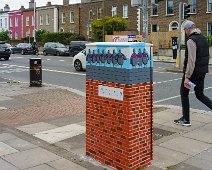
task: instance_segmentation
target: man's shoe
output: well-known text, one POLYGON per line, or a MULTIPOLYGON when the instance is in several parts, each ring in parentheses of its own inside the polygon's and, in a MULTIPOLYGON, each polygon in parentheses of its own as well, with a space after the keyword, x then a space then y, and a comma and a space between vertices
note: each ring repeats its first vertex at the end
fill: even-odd
POLYGON ((177 125, 182 124, 182 121, 184 121, 184 118, 182 116, 180 119, 174 120, 174 123, 177 125))
POLYGON ((189 121, 184 121, 186 120, 182 121, 182 124, 180 125, 188 127, 192 125, 191 124, 189 121))
POLYGON ((174 120, 174 122, 176 125, 180 125, 188 127, 191 126, 190 122, 185 120, 182 116, 180 119, 174 120))

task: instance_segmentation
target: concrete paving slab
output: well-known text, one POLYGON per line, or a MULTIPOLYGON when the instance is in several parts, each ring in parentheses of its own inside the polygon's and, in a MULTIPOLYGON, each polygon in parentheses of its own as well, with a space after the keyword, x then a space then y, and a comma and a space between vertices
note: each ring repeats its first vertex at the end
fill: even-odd
POLYGON ((52 144, 62 140, 70 138, 81 134, 85 133, 86 129, 84 126, 79 125, 75 124, 70 124, 72 125, 68 125, 61 127, 46 131, 40 132, 41 133, 36 133, 34 136, 43 140, 47 142, 52 144))
POLYGON ((33 167, 46 163, 62 158, 48 151, 41 148, 34 148, 32 149, 21 152, 16 153, 4 156, 1 158, 3 159, 19 168, 20 169, 25 169, 33 167))
POLYGON ((191 165, 185 164, 186 163, 181 163, 171 168, 171 170, 204 170, 199 168, 198 168, 191 165))
POLYGON ((208 123, 212 123, 212 113, 211 115, 203 114, 191 114, 191 121, 194 121, 192 120, 199 122, 208 123))
POLYGON ((49 166, 50 165, 43 164, 41 165, 30 168, 26 169, 27 170, 54 170, 56 169, 49 166))
POLYGON ((0 107, 0 110, 6 110, 8 108, 4 107, 0 107))
POLYGON ((0 101, 5 101, 12 100, 12 98, 11 97, 3 96, 1 94, 0 101))
POLYGON ((212 160, 212 147, 208 149, 209 150, 204 151, 194 157, 198 158, 196 159, 200 158, 198 159, 202 159, 210 161, 212 160))
POLYGON ((54 129, 58 127, 58 126, 50 124, 43 122, 39 122, 37 123, 31 124, 17 127, 17 129, 18 129, 29 134, 35 135, 34 134, 48 130, 54 129))
POLYGON ((5 161, 1 159, 0 160, 0 166, 1 170, 19 170, 19 169, 5 161))
POLYGON ((14 135, 9 133, 3 133, 1 134, 0 135, 0 141, 5 141, 13 139, 14 139, 18 138, 14 135))
POLYGON ((209 149, 212 145, 202 142, 195 140, 179 136, 181 137, 179 137, 172 139, 160 144, 159 146, 160 146, 177 151, 183 153, 193 156, 198 154, 205 150, 209 149))
POLYGON ((155 145, 154 150, 152 165, 159 168, 165 169, 171 166, 175 165, 188 159, 189 157, 189 155, 174 151, 175 150, 172 150, 158 146, 156 146, 155 145))
POLYGON ((166 120, 156 117, 155 116, 153 121, 155 121, 153 122, 159 124, 160 125, 168 122, 168 120, 166 120))
POLYGON ((212 144, 212 123, 210 124, 208 124, 195 130, 185 134, 184 136, 190 138, 205 142, 212 144))
POLYGON ((13 139, 3 142, 10 146, 14 148, 19 151, 22 151, 38 147, 39 146, 37 146, 26 141, 18 138, 14 139, 13 139))
POLYGON ((19 151, 17 150, 2 142, 0 142, 0 156, 6 155, 17 152, 19 151))
POLYGON ((179 113, 173 112, 173 109, 167 109, 167 110, 155 113, 154 116, 154 118, 163 119, 163 120, 172 121, 176 118, 179 118, 179 113))
POLYGON ((186 161, 185 162, 185 163, 201 169, 206 170, 211 170, 212 168, 212 164, 210 159, 210 161, 208 160, 201 159, 197 157, 193 157, 191 158, 186 161))
POLYGON ((87 170, 87 169, 79 165, 67 160, 63 158, 61 159, 47 163, 49 165, 52 167, 56 168, 54 169, 63 170, 87 170))

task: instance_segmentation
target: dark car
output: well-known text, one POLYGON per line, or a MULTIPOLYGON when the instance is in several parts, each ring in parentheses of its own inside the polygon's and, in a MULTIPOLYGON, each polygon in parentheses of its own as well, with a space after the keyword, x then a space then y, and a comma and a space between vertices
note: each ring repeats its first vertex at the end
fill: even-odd
POLYGON ((81 51, 85 49, 86 48, 86 44, 90 42, 87 41, 72 41, 69 46, 69 53, 71 57, 72 55, 72 57, 79 53, 81 51))
POLYGON ((5 60, 9 60, 11 53, 10 47, 4 42, 0 42, 0 58, 4 58, 5 60))
POLYGON ((21 53, 22 55, 27 54, 35 54, 35 51, 31 44, 27 43, 20 43, 15 46, 11 48, 11 52, 12 54, 17 53, 21 53))
POLYGON ((44 46, 43 53, 44 55, 48 55, 48 54, 60 56, 61 55, 69 55, 69 51, 67 47, 66 48, 63 44, 59 43, 49 42, 47 44, 46 42, 44 46))

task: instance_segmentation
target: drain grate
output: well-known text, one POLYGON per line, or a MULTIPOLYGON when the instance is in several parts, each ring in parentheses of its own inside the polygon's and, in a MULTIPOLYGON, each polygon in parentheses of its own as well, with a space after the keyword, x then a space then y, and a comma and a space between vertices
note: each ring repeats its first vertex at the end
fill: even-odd
POLYGON ((169 136, 175 133, 175 132, 168 131, 163 129, 158 128, 154 128, 153 132, 154 136, 154 140, 157 140, 162 138, 166 136, 169 136))

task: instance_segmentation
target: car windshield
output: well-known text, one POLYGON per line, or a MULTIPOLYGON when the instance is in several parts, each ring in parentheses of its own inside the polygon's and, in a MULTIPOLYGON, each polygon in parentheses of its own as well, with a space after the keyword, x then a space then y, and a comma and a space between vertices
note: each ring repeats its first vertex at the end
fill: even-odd
POLYGON ((59 48, 66 48, 63 44, 59 44, 59 43, 55 45, 59 48))

